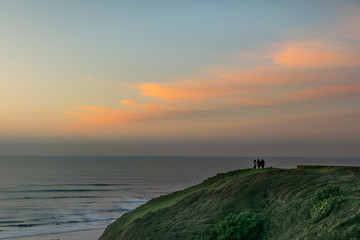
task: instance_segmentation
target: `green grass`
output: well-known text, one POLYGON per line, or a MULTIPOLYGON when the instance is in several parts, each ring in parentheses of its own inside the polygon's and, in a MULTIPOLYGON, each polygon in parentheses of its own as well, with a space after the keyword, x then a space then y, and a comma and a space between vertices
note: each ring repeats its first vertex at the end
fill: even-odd
POLYGON ((262 170, 245 169, 216 175, 193 187, 154 199, 134 210, 124 215, 108 227, 99 240, 152 239, 212 239, 211 230, 221 221, 231 214, 240 214, 244 212, 252 212, 260 214, 264 219, 262 239, 286 240, 291 239, 325 239, 329 240, 342 239, 360 239, 360 168, 340 168, 312 167, 314 168, 290 169, 278 169, 270 168, 262 170), (339 189, 336 196, 328 195, 323 199, 317 198, 323 189, 330 188, 339 189), (314 209, 325 207, 326 213, 319 211, 322 217, 312 218, 314 209), (341 204, 330 199, 341 196, 341 204))

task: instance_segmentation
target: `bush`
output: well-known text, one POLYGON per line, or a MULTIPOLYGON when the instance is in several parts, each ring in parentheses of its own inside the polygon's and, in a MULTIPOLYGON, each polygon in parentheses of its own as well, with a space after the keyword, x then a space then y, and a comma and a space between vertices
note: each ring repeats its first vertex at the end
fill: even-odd
POLYGON ((310 212, 311 214, 312 219, 316 221, 323 219, 328 216, 333 209, 338 207, 343 203, 344 199, 344 197, 340 194, 340 190, 339 187, 331 186, 329 186, 321 190, 316 193, 312 200, 313 204, 313 206, 310 212))
POLYGON ((246 240, 259 239, 263 231, 264 220, 261 216, 256 213, 252 212, 242 212, 244 213, 236 214, 232 213, 222 220, 217 223, 211 231, 212 239, 221 240, 246 240))
POLYGON ((336 186, 329 186, 317 192, 313 198, 314 199, 312 199, 315 204, 318 203, 322 202, 322 201, 327 199, 331 197, 338 196, 340 196, 340 188, 336 186))
POLYGON ((336 208, 341 205, 344 199, 342 196, 338 196, 334 197, 331 197, 322 201, 320 204, 314 205, 312 210, 311 213, 312 218, 316 221, 320 220, 328 216, 333 209, 336 208))

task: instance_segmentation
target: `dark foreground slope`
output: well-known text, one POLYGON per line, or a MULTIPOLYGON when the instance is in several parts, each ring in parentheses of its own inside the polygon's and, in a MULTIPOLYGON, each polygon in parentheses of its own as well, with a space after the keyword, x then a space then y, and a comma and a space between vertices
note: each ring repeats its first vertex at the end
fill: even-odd
POLYGON ((337 168, 317 167, 316 168, 288 169, 240 170, 218 175, 207 180, 200 184, 187 189, 154 199, 134 210, 124 215, 108 227, 99 240, 142 239, 150 239, 154 240, 165 239, 216 239, 212 230, 218 223, 231 213, 243 213, 249 211, 258 215, 264 220, 261 230, 261 234, 255 239, 329 239, 360 239, 360 168, 337 168))

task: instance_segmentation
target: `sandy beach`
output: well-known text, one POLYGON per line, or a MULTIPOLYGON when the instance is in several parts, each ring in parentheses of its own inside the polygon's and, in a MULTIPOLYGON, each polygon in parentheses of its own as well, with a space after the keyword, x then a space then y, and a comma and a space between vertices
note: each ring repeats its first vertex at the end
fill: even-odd
POLYGON ((103 229, 98 230, 78 231, 74 232, 60 233, 55 234, 43 235, 32 236, 26 237, 12 238, 10 239, 25 240, 76 240, 97 240, 100 236, 103 233, 104 229, 103 229))

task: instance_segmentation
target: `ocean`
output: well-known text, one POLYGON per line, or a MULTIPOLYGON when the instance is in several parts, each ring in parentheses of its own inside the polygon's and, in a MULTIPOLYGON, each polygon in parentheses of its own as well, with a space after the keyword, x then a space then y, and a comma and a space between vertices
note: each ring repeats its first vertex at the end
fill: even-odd
MULTIPOLYGON (((145 203, 152 198, 189 187, 221 172, 252 167, 253 158, 249 157, 0 157, 0 239, 5 239, 56 233, 99 229, 103 229, 123 214, 145 203)), ((271 157, 265 159, 267 167, 277 167, 292 168, 299 164, 314 164, 360 166, 360 158, 317 158, 271 157)))

